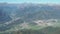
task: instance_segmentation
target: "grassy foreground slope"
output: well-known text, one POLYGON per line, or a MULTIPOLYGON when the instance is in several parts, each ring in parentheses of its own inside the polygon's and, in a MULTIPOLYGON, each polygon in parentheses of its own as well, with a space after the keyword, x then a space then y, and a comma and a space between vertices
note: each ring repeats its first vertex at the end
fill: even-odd
POLYGON ((3 34, 60 34, 60 25, 59 27, 60 23, 55 23, 51 26, 46 26, 48 25, 44 26, 32 25, 30 25, 30 23, 28 28, 23 28, 18 25, 14 27, 16 28, 11 28, 11 29, 0 33, 3 34))

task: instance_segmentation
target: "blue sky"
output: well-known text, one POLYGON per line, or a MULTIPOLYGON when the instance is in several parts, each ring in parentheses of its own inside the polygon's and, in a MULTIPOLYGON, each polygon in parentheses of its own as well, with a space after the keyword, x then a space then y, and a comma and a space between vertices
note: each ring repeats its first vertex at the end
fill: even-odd
POLYGON ((0 2, 4 2, 13 3, 26 3, 24 2, 31 3, 51 3, 60 4, 60 0, 0 0, 0 2))

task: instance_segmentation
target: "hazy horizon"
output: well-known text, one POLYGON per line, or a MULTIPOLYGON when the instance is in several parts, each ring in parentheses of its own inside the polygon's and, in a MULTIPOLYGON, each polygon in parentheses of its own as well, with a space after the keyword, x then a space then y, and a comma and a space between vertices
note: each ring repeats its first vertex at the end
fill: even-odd
POLYGON ((46 4, 50 3, 48 4, 60 4, 60 0, 0 0, 0 3, 5 3, 3 2, 10 3, 37 3, 46 4))

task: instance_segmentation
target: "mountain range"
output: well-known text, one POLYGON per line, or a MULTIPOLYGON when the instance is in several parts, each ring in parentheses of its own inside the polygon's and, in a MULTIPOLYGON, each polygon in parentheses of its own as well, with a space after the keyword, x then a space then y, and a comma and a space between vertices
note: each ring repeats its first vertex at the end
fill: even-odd
POLYGON ((27 27, 29 28, 30 24, 31 26, 34 25, 34 26, 38 24, 33 21, 43 20, 42 21, 44 20, 47 21, 51 19, 53 19, 60 20, 60 5, 56 5, 42 4, 37 4, 29 3, 15 4, 1 3, 0 4, 0 31, 4 31, 9 30, 12 28, 14 28, 18 26, 19 24, 20 26, 18 27, 22 28, 24 25, 25 27, 23 28, 27 27), (27 25, 27 23, 28 23, 28 24, 27 25))

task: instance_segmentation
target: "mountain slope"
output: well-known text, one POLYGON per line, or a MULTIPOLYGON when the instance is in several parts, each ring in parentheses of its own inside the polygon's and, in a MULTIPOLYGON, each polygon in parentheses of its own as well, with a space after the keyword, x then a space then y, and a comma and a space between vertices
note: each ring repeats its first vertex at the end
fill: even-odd
MULTIPOLYGON (((60 24, 60 8, 59 8, 60 6, 59 5, 52 5, 52 6, 48 5, 47 4, 45 5, 45 4, 0 4, 0 31, 5 32, 6 33, 8 31, 9 33, 10 31, 12 32, 12 31, 14 31, 16 28, 17 30, 27 30, 30 29, 34 31, 34 30, 39 30, 40 31, 42 29, 44 30, 45 29, 46 32, 47 27, 49 27, 47 24, 51 24, 52 23, 53 24, 53 27, 56 26, 57 27, 60 27, 56 25, 60 24), (58 20, 58 22, 55 21, 55 19, 58 20), (38 23, 35 22, 33 21, 37 21, 38 23), (52 21, 50 19, 54 19, 52 21), (40 22, 38 22, 38 20, 40 20, 40 22), (44 21, 41 23, 41 21, 44 21), (40 26, 40 24, 42 25, 40 26), (23 29, 20 28, 23 28, 23 29), (39 24, 39 26, 38 25, 39 24), (43 26, 43 25, 45 25, 43 26), (51 21, 51 22, 50 22, 51 21), (26 28, 25 27, 26 27, 26 28), (18 29, 17 29, 18 28, 18 29), (46 28, 46 29, 45 28, 46 28)), ((54 28, 51 28, 54 29, 54 28)))

